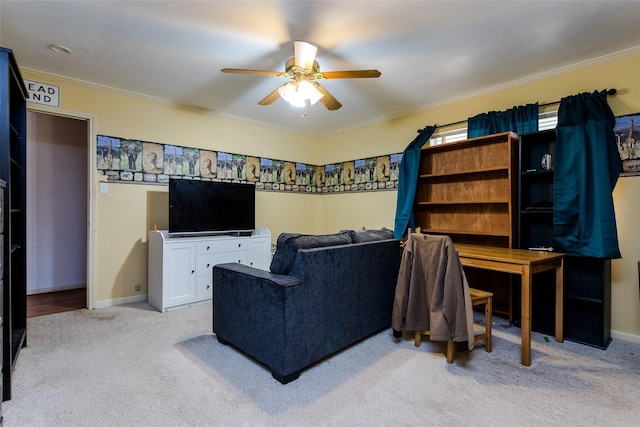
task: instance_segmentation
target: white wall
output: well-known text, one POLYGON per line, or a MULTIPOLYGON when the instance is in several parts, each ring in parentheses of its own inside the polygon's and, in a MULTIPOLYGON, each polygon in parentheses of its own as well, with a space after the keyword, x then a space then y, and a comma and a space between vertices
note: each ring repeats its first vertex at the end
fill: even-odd
POLYGON ((85 121, 29 111, 27 117, 27 292, 31 294, 82 287, 86 286, 87 230, 87 125, 85 121))

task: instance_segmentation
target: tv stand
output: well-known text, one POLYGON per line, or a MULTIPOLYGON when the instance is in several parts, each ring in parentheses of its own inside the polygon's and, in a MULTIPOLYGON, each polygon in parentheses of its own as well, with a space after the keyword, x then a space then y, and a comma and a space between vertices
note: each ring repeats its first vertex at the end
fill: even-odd
POLYGON ((150 231, 148 241, 149 258, 148 263, 148 303, 162 312, 209 301, 212 297, 212 271, 215 264, 236 262, 269 271, 271 259, 271 232, 265 228, 258 228, 254 231, 202 236, 180 237, 170 236, 167 230, 150 231))

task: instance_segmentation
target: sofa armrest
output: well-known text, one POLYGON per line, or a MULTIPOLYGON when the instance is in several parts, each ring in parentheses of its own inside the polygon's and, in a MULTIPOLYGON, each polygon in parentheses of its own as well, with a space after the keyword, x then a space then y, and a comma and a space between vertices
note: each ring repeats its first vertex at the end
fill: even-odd
POLYGON ((301 280, 289 275, 277 274, 264 270, 238 263, 227 263, 214 266, 214 281, 216 268, 217 269, 229 275, 245 275, 251 277, 257 281, 261 281, 264 280, 278 286, 293 286, 301 283, 301 280))
POLYGON ((302 281, 292 276, 276 274, 236 263, 216 265, 213 269, 213 331, 221 343, 230 343, 278 372, 285 372, 283 357, 288 351, 286 337, 290 327, 287 323, 287 307, 292 304, 286 304, 294 291, 301 288, 302 281))

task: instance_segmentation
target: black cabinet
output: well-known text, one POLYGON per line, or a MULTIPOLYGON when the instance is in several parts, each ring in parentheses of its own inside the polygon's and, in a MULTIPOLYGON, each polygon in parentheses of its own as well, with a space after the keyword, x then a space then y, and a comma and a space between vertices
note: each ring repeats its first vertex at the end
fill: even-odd
MULTIPOLYGON (((6 185, 4 181, 0 180, 0 328, 4 327, 3 326, 3 270, 4 261, 3 257, 4 229, 3 209, 4 193, 6 185)), ((3 357, 0 357, 0 396, 3 396, 3 384, 2 377, 3 357)), ((3 354, 3 334, 0 334, 0 354, 3 354)), ((3 421, 1 401, 5 399, 0 398, 0 427, 3 421)))
POLYGON ((555 153, 555 131, 546 131, 521 136, 519 151, 519 184, 518 199, 519 212, 517 244, 518 248, 539 247, 551 248, 553 240, 552 230, 553 210, 553 172, 551 168, 543 169, 542 164, 543 156, 550 155, 552 160, 555 153))
POLYGON ((0 47, 0 179, 6 184, 0 208, 3 231, 1 244, 2 252, 2 334, 2 400, 11 399, 11 378, 14 365, 21 348, 26 345, 26 106, 27 92, 18 67, 11 50, 0 47))
MULTIPOLYGON (((518 223, 517 248, 553 248, 553 160, 555 153, 555 130, 550 130, 520 136, 519 159, 518 223), (550 155, 552 162, 543 161, 544 155, 550 155)), ((610 307, 611 301, 610 260, 567 254, 565 258, 564 304, 564 333, 566 339, 606 349, 610 341, 610 307)), ((534 274, 532 293, 532 329, 538 332, 553 335, 555 322, 555 275, 548 272, 534 274)), ((514 298, 519 298, 519 291, 514 293, 514 298)))

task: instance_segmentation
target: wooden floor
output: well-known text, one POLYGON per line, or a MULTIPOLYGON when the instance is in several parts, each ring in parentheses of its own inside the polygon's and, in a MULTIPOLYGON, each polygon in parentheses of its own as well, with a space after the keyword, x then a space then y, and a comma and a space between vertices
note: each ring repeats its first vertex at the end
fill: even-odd
POLYGON ((31 295, 27 295, 27 317, 30 318, 50 314, 86 308, 86 288, 31 295))

